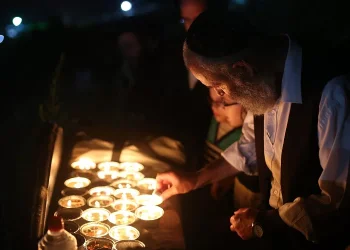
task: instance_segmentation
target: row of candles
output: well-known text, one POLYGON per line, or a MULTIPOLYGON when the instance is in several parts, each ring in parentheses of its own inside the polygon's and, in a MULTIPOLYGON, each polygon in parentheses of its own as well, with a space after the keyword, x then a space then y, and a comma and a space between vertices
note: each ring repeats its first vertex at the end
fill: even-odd
POLYGON ((78 176, 67 179, 64 183, 67 188, 71 192, 66 191, 62 193, 65 196, 58 201, 60 208, 56 213, 70 223, 81 218, 87 222, 77 229, 81 234, 90 238, 105 240, 105 238, 100 238, 108 235, 117 242, 128 240, 132 240, 136 241, 140 235, 139 231, 131 225, 138 220, 149 221, 157 221, 163 216, 164 210, 159 206, 162 202, 161 197, 153 193, 156 187, 156 180, 153 178, 146 178, 140 171, 144 170, 144 165, 134 162, 126 162, 122 163, 114 162, 105 162, 97 164, 88 160, 84 159, 72 163, 70 166, 78 172, 78 176), (109 185, 92 187, 87 192, 83 191, 91 184, 91 180, 87 177, 89 172, 94 170, 98 168, 97 175, 99 179, 112 182, 109 185), (90 198, 86 199, 82 196, 89 194, 90 198), (90 207, 83 211, 82 207, 90 207), (109 226, 106 221, 115 226, 109 226))

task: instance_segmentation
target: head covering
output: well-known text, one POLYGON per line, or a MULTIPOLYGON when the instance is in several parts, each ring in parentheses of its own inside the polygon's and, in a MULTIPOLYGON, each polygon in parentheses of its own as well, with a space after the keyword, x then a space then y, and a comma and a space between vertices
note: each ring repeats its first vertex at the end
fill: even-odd
POLYGON ((199 55, 206 57, 215 58, 222 57, 238 53, 247 48, 251 47, 253 43, 260 34, 242 17, 239 17, 232 13, 212 11, 208 10, 198 16, 189 28, 186 39, 186 44, 189 49, 199 55))

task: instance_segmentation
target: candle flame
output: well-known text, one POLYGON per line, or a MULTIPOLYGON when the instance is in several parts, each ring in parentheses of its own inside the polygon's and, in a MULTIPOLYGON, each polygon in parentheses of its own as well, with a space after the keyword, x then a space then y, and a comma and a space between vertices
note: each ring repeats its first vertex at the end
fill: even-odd
POLYGON ((131 188, 131 185, 130 184, 126 184, 126 188, 131 188))
POLYGON ((72 201, 70 200, 68 200, 67 205, 69 207, 71 207, 72 203, 72 201))
POLYGON ((100 205, 99 201, 95 201, 95 207, 100 207, 100 205))
POLYGON ((118 184, 118 188, 121 189, 123 188, 123 185, 122 184, 118 184))

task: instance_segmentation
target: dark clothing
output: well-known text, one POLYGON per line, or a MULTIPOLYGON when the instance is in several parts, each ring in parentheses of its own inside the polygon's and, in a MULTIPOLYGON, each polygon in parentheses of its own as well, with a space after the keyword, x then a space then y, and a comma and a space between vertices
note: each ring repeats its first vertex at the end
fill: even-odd
MULTIPOLYGON (((321 191, 318 184, 318 180, 322 172, 319 158, 318 135, 318 125, 319 103, 321 98, 323 87, 333 78, 338 75, 330 70, 319 70, 323 68, 316 61, 310 61, 308 55, 304 54, 303 59, 302 82, 301 80, 303 104, 292 104, 285 137, 283 147, 281 166, 281 186, 283 201, 285 203, 292 202, 298 197, 302 197, 306 198, 312 194, 320 194, 321 191)), ((260 187, 265 207, 265 209, 270 209, 268 204, 270 196, 271 182, 272 174, 265 161, 264 150, 264 116, 255 117, 255 124, 254 122, 257 162, 259 171, 260 187)), ((319 214, 316 218, 312 218, 316 239, 325 247, 328 243, 333 249, 337 249, 334 242, 341 244, 341 240, 345 239, 338 229, 343 227, 345 223, 340 223, 340 217, 336 219, 332 215, 327 219, 328 215, 319 214), (322 232, 325 230, 337 231, 337 235, 326 233, 322 232), (334 241, 330 242, 329 240, 332 236, 336 236, 334 241), (320 223, 320 218, 323 223, 320 223)), ((294 229, 285 225, 284 231, 284 237, 293 249, 318 249, 322 245, 314 245, 303 237, 301 233, 294 229)), ((275 231, 281 232, 281 228, 275 231)), ((274 234, 271 238, 276 239, 274 234)), ((343 220, 347 217, 341 217, 343 220)), ((275 216, 279 216, 277 212, 275 216)))

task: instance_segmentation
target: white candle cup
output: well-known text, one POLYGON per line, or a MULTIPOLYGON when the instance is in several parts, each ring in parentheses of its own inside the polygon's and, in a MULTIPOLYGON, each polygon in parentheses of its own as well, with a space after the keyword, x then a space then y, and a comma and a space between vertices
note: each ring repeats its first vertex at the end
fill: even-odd
POLYGON ((105 180, 105 179, 109 180, 113 180, 118 178, 119 176, 118 171, 112 170, 100 170, 102 171, 98 171, 97 174, 99 178, 105 180))
POLYGON ((143 227, 146 228, 156 228, 159 226, 159 222, 164 213, 164 211, 161 207, 155 206, 143 206, 136 209, 135 214, 135 216, 139 219, 143 221, 143 227))
POLYGON ((114 193, 114 196, 118 199, 136 199, 134 198, 140 194, 140 193, 137 189, 129 188, 122 188, 120 189, 116 189, 114 193))
POLYGON ((96 163, 88 159, 79 159, 79 160, 72 163, 71 162, 71 167, 74 169, 84 170, 88 170, 95 169, 96 167, 96 163))
POLYGON ((69 188, 82 188, 86 187, 91 184, 91 181, 89 179, 81 177, 76 177, 68 179, 63 184, 69 188))
POLYGON ((164 213, 164 211, 161 207, 157 206, 142 206, 137 209, 136 209, 135 213, 136 217, 140 219, 145 221, 149 221, 156 220, 162 217, 164 213))
POLYGON ((160 205, 163 201, 162 197, 154 194, 142 194, 144 195, 140 195, 135 198, 136 202, 140 205, 145 206, 155 206, 160 205))
POLYGON ((125 171, 121 171, 120 173, 119 171, 119 176, 122 178, 138 182, 139 181, 143 179, 144 178, 144 174, 140 173, 142 172, 125 171))
POLYGON ((125 171, 134 172, 138 172, 143 170, 144 168, 145 167, 141 164, 137 162, 122 162, 124 163, 120 163, 120 169, 121 169, 125 171))
POLYGON ((87 201, 88 206, 92 207, 99 208, 109 207, 114 202, 114 198, 111 196, 102 195, 100 196, 94 196, 90 197, 87 201))
POLYGON ((139 231, 135 228, 131 226, 115 226, 110 229, 109 234, 110 237, 117 241, 126 240, 133 240, 137 239, 140 235, 139 231))
POLYGON ((144 192, 150 193, 154 191, 156 188, 156 186, 157 182, 155 178, 145 178, 137 182, 137 187, 144 192))
POLYGON ((58 201, 58 203, 61 207, 68 208, 77 208, 82 207, 86 204, 86 200, 81 196, 72 195, 70 196, 66 196, 62 198, 58 201))
POLYGON ((115 188, 132 188, 136 187, 137 182, 130 180, 124 179, 120 179, 115 181, 109 185, 115 188))
POLYGON ((89 208, 83 212, 81 217, 87 221, 94 222, 99 222, 107 220, 110 214, 110 213, 107 209, 101 208, 89 208))
POLYGON ((82 234, 89 237, 101 237, 107 235, 110 229, 110 228, 107 224, 95 222, 90 222, 92 223, 87 223, 81 226, 80 229, 81 234, 82 234))
POLYGON ((113 194, 115 191, 115 189, 111 187, 107 186, 98 186, 93 188, 92 187, 89 191, 89 194, 92 196, 99 196, 103 195, 104 196, 108 196, 113 195, 113 194))
POLYGON ((109 162, 102 162, 98 164, 98 169, 99 169, 103 171, 107 171, 114 170, 118 171, 120 169, 119 165, 121 165, 117 162, 111 161, 109 162))
POLYGON ((83 212, 82 209, 78 208, 59 208, 54 214, 55 216, 59 216, 60 217, 65 221, 73 221, 77 220, 81 218, 83 212))
POLYGON ((144 243, 138 240, 123 240, 115 243, 115 249, 120 250, 125 250, 137 248, 137 249, 141 248, 145 248, 146 247, 144 243))
POLYGON ((109 219, 108 217, 109 222, 110 222, 116 225, 129 225, 135 222, 136 221, 136 217, 134 213, 129 211, 125 211, 121 210, 110 214, 109 219))
POLYGON ((120 200, 116 200, 111 206, 114 210, 121 211, 119 210, 128 211, 134 211, 138 206, 138 205, 135 201, 131 200, 119 199, 120 200))

